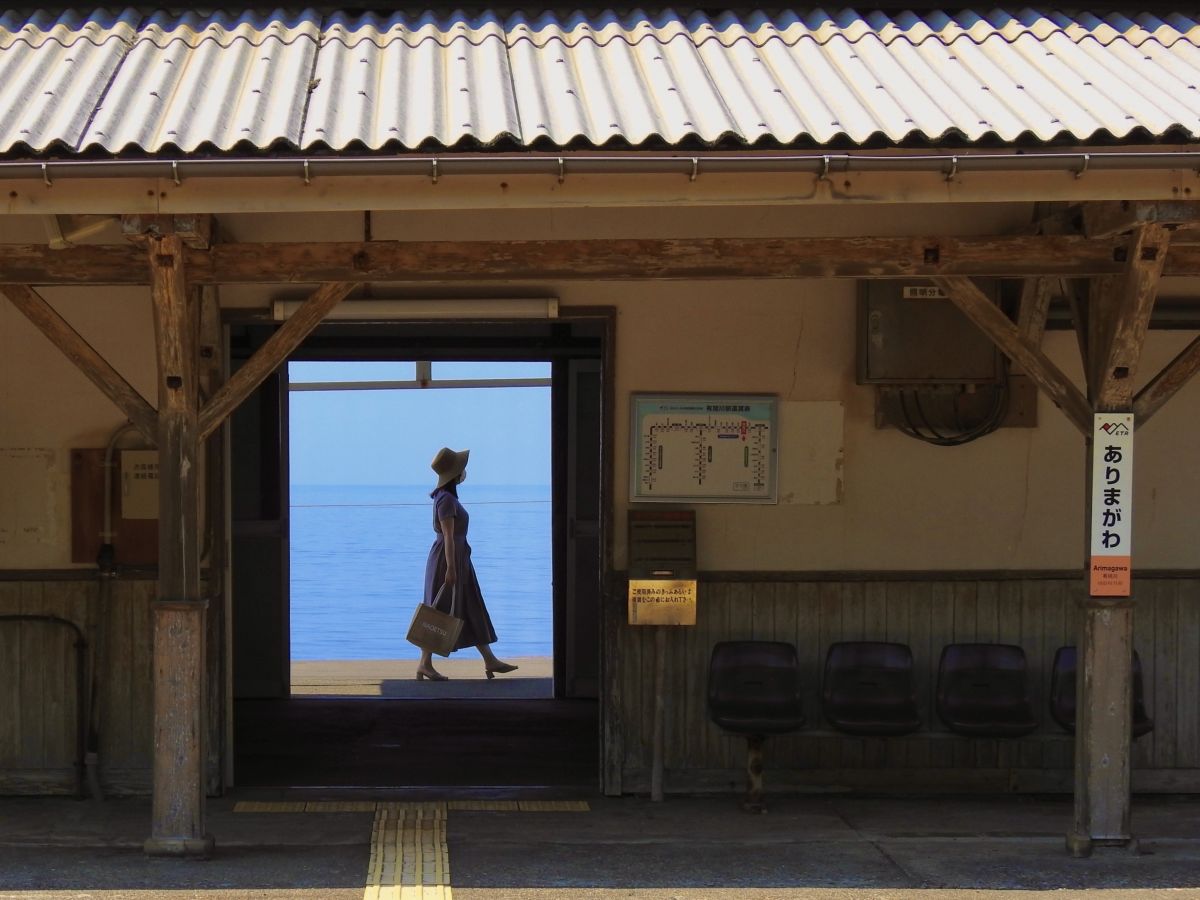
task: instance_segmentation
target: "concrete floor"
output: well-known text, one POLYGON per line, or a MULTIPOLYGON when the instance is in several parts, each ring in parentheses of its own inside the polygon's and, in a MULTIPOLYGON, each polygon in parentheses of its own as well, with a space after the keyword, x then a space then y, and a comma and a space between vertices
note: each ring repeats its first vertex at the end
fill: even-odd
MULTIPOLYGON (((589 812, 452 810, 446 814, 449 884, 458 900, 580 900, 625 898, 711 900, 775 898, 801 900, 949 900, 992 897, 1014 900, 1052 890, 1056 900, 1138 898, 1200 899, 1200 798, 1138 797, 1133 808, 1137 850, 1103 850, 1082 861, 1065 855, 1063 838, 1072 817, 1067 797, 883 798, 816 794, 772 797, 768 815, 742 813, 735 797, 671 798, 659 805, 640 798, 588 798, 589 812)), ((146 859, 140 850, 151 817, 147 800, 0 799, 0 898, 100 898, 248 900, 252 898, 364 898, 370 860, 373 812, 234 812, 236 796, 210 801, 207 823, 218 845, 214 859, 203 862, 146 859)))

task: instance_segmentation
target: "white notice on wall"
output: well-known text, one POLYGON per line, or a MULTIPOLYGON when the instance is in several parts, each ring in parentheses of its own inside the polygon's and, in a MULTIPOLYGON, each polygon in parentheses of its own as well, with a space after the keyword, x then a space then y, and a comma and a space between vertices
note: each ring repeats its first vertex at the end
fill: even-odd
POLYGON ((784 505, 820 505, 841 503, 843 490, 844 428, 844 405, 837 401, 787 401, 779 404, 779 504, 784 505))
POLYGON ((1090 537, 1091 548, 1090 569, 1090 596, 1127 597, 1131 594, 1132 502, 1133 496, 1133 440, 1134 418, 1132 414, 1101 413, 1094 416, 1090 537))
POLYGON ((23 561, 18 554, 24 551, 53 544, 55 540, 55 488, 54 471, 56 456, 55 450, 44 448, 0 448, 0 561, 7 565, 20 566, 23 561))

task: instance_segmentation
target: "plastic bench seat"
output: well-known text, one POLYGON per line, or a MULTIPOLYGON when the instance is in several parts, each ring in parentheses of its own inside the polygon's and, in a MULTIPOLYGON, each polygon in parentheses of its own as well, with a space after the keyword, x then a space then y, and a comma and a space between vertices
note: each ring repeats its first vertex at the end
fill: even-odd
POLYGON ((853 735, 893 736, 911 733, 920 727, 921 722, 917 707, 912 651, 902 643, 856 641, 835 643, 830 647, 826 657, 822 687, 822 708, 825 719, 833 728, 853 735))

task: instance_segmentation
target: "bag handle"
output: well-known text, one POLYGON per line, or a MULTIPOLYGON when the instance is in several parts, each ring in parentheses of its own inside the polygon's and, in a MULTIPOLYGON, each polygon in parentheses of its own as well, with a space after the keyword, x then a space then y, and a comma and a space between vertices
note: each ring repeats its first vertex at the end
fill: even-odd
MULTIPOLYGON (((452 590, 451 608, 449 614, 455 618, 463 618, 459 613, 459 607, 460 591, 457 581, 452 590)), ((444 591, 447 585, 443 582, 434 598, 433 607, 437 607, 444 591)))

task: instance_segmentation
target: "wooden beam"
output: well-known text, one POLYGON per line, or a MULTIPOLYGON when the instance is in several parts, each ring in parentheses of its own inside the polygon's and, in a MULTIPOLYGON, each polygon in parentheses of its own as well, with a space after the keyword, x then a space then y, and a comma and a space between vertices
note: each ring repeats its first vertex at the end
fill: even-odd
POLYGON ((109 398, 149 441, 156 442, 158 437, 156 411, 68 322, 35 291, 24 285, 0 285, 0 291, 102 392, 109 398))
MULTIPOLYGON (((1023 235, 1019 236, 704 239, 395 242, 216 244, 209 250, 185 250, 185 259, 192 284, 248 283, 413 282, 528 280, 796 278, 923 278, 952 275, 1014 277, 1059 276, 1078 278, 1123 273, 1126 239, 1089 240, 1077 235, 1023 235)), ((142 254, 134 245, 88 245, 53 251, 42 245, 0 245, 0 283, 39 284, 144 284, 149 282, 142 254)), ((1200 244, 1172 246, 1164 268, 1164 275, 1200 275, 1200 244)))
POLYGON ((1022 341, 1035 349, 1040 347, 1043 339, 1050 305, 1057 279, 1043 277, 1024 279, 1019 305, 1017 328, 1022 341))
POLYGON ((1092 427, 1092 411, 1082 392, 1040 351, 1028 345, 1022 340, 1016 327, 992 301, 969 278, 961 277, 934 278, 935 283, 945 291, 947 295, 993 342, 1008 357, 1022 366, 1027 374, 1084 435, 1090 435, 1092 427))
POLYGON ((177 235, 168 235, 147 241, 158 364, 159 404, 159 594, 153 610, 153 785, 151 835, 143 847, 149 855, 206 857, 212 852, 212 839, 205 834, 204 746, 207 732, 205 710, 205 604, 200 591, 200 485, 198 427, 197 310, 186 284, 183 240, 177 235))
POLYGON ((201 439, 207 438, 299 345, 334 307, 353 290, 354 285, 347 283, 322 284, 305 302, 264 344, 244 365, 239 368, 205 405, 200 414, 199 427, 201 439))
POLYGON ((1108 331, 1103 354, 1098 363, 1095 404, 1100 409, 1129 409, 1133 398, 1133 381, 1141 356, 1170 242, 1170 233, 1162 225, 1144 224, 1136 228, 1129 243, 1125 272, 1113 321, 1108 331))
POLYGON ((1088 238, 1103 239, 1130 232, 1139 226, 1148 224, 1167 225, 1191 224, 1200 221, 1200 201, 1186 200, 1182 201, 1112 201, 1090 202, 1082 204, 1082 216, 1084 232, 1088 238))
POLYGON ((1150 381, 1135 397, 1133 408, 1135 419, 1135 427, 1140 427, 1189 381, 1200 369, 1200 336, 1194 340, 1150 381))
POLYGON ((140 245, 152 237, 173 234, 179 236, 188 248, 204 250, 211 246, 215 229, 213 216, 206 214, 153 215, 143 214, 128 214, 121 217, 121 229, 126 238, 140 245))

